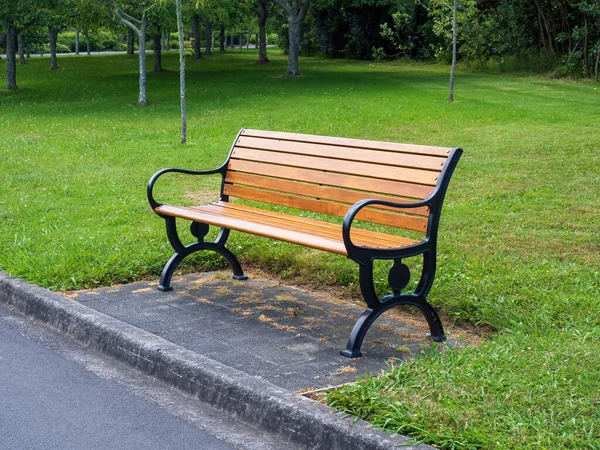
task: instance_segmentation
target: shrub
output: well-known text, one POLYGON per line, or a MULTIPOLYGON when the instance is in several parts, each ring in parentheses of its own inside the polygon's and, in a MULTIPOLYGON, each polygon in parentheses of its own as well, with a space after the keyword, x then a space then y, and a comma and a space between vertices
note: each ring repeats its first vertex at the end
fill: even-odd
MULTIPOLYGON (((63 44, 57 42, 57 44, 56 49, 57 53, 70 53, 71 49, 67 46, 63 44)), ((49 44, 44 44, 42 47, 42 52, 45 53, 50 53, 50 48, 49 44)))
MULTIPOLYGON (((120 41, 119 36, 111 30, 107 29, 101 29, 94 31, 90 31, 89 34, 91 49, 93 51, 118 50, 120 49, 120 41)), ((63 32, 58 34, 58 43, 69 48, 69 52, 75 52, 75 32, 73 31, 63 32)), ((86 51, 86 39, 84 34, 80 31, 80 51, 86 51)))

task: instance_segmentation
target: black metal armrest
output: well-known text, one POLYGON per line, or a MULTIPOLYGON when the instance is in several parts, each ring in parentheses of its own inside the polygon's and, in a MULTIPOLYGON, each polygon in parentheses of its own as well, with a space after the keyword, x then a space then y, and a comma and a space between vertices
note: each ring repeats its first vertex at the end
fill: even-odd
POLYGON ((149 203, 153 210, 162 204, 157 202, 154 198, 153 193, 153 189, 155 184, 159 177, 167 173, 173 172, 191 175, 205 175, 220 174, 224 176, 226 169, 225 165, 216 169, 200 171, 194 170, 175 168, 166 168, 159 171, 154 174, 149 181, 147 189, 147 195, 149 203))
POLYGON ((351 228, 357 214, 364 208, 371 205, 380 205, 402 209, 417 208, 426 206, 432 211, 437 210, 437 203, 435 194, 421 201, 402 203, 378 199, 366 199, 359 201, 350 207, 344 218, 342 229, 342 237, 347 251, 350 258, 357 261, 365 259, 360 255, 364 255, 365 251, 370 254, 375 255, 384 256, 382 257, 396 255, 400 252, 408 256, 420 253, 418 249, 429 241, 429 236, 419 243, 406 247, 395 249, 392 248, 383 250, 356 246, 352 241, 350 235, 351 228))

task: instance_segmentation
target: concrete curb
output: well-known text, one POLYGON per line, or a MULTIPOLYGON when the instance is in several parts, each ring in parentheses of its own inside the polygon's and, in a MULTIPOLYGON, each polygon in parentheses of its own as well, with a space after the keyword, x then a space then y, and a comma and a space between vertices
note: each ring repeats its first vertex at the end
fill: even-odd
POLYGON ((8 276, 0 271, 0 301, 28 316, 40 321, 86 345, 125 361, 140 370, 156 377, 215 407, 233 414, 242 420, 311 449, 376 450, 393 448, 400 446, 408 450, 425 450, 433 447, 421 444, 410 445, 410 439, 396 434, 388 434, 370 427, 367 422, 337 412, 331 408, 291 392, 200 355, 134 326, 127 324, 53 292, 8 276))

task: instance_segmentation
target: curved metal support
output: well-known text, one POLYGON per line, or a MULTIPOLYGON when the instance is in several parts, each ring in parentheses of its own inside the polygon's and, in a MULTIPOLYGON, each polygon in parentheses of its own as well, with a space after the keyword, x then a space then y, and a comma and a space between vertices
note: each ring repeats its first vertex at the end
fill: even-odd
POLYGON ((353 358, 362 356, 360 349, 365 336, 368 330, 378 317, 386 311, 396 306, 407 305, 413 306, 419 309, 422 313, 427 321, 431 333, 430 338, 436 342, 443 342, 446 338, 440 318, 432 306, 425 301, 411 294, 407 295, 402 294, 398 296, 394 295, 383 297, 383 302, 381 307, 374 309, 368 307, 355 324, 351 332, 345 349, 341 350, 341 355, 353 358))
POLYGON ((211 250, 217 252, 227 260, 231 266, 233 273, 233 278, 237 280, 244 280, 248 278, 244 273, 240 263, 233 253, 228 249, 224 245, 229 235, 229 229, 222 229, 215 242, 211 243, 204 242, 204 237, 208 231, 208 225, 191 223, 190 230, 198 240, 198 242, 184 246, 179 238, 176 226, 176 219, 173 217, 165 217, 167 234, 169 241, 176 252, 169 260, 163 269, 159 283, 158 290, 165 291, 170 291, 173 289, 171 285, 171 278, 180 262, 187 256, 197 251, 204 250, 211 250))
POLYGON ((375 291, 373 281, 373 261, 359 265, 359 280, 361 292, 368 307, 355 324, 351 332, 345 349, 340 352, 343 356, 354 358, 362 356, 360 349, 363 341, 369 329, 379 316, 388 310, 396 306, 407 305, 418 308, 426 319, 430 329, 430 336, 434 341, 439 342, 446 340, 442 323, 435 309, 425 299, 432 285, 435 273, 435 249, 423 252, 423 268, 418 286, 413 294, 402 294, 401 290, 407 286, 410 278, 410 271, 400 258, 395 259, 388 276, 388 281, 394 293, 378 299, 375 291))

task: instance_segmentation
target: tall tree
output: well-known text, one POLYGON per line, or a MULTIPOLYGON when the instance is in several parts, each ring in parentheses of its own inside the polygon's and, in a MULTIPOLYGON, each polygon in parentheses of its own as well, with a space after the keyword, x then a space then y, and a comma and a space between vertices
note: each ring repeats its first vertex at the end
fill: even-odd
POLYGON ((57 59, 57 47, 58 33, 69 25, 69 21, 74 14, 73 12, 75 5, 73 0, 45 0, 45 7, 41 11, 43 19, 42 19, 48 29, 50 53, 50 66, 51 70, 59 69, 57 59))
POLYGON ((453 0, 453 9, 452 42, 452 60, 450 76, 449 98, 449 102, 454 102, 454 81, 456 64, 457 54, 457 18, 458 0, 453 0))
POLYGON ((259 64, 265 64, 270 62, 267 55, 266 25, 268 17, 268 0, 259 0, 255 3, 257 3, 258 20, 259 32, 257 38, 257 43, 259 50, 259 64))
POLYGON ((287 75, 299 75, 299 66, 298 61, 300 48, 301 34, 301 26, 306 16, 309 6, 310 0, 272 0, 283 9, 287 16, 288 22, 289 43, 287 75))
POLYGON ((128 27, 138 36, 139 45, 139 88, 138 105, 147 105, 146 80, 146 41, 148 22, 148 11, 155 4, 146 2, 142 2, 141 6, 137 1, 135 5, 124 2, 119 2, 114 7, 114 12, 116 16, 122 23, 128 27), (130 14, 122 8, 129 7, 130 14), (139 19, 131 15, 137 13, 139 19), (132 6, 136 7, 134 13, 132 6))
POLYGON ((205 39, 206 43, 205 52, 208 56, 212 54, 213 42, 213 35, 212 22, 207 17, 203 18, 205 33, 205 39))
POLYGON ((148 31, 152 36, 153 40, 154 62, 154 72, 162 72, 162 30, 170 28, 173 24, 173 17, 175 14, 174 3, 170 2, 162 1, 148 11, 148 31))
POLYGON ((25 54, 24 47, 24 38, 22 33, 21 32, 18 36, 17 41, 18 49, 19 63, 22 65, 26 64, 25 54))
POLYGON ((18 89, 17 82, 16 61, 16 57, 18 46, 18 34, 19 34, 40 19, 40 10, 46 5, 40 0, 20 0, 18 1, 0 1, 0 24, 6 32, 6 63, 7 85, 7 90, 14 90, 18 89))
POLYGON ((109 23, 110 11, 105 2, 96 0, 71 0, 73 3, 73 12, 71 16, 71 26, 77 30, 76 35, 82 32, 86 41, 86 52, 89 57, 91 50, 90 31, 95 30, 109 23))
POLYGON ((185 53, 183 27, 183 16, 181 0, 176 0, 177 18, 177 23, 179 43, 180 76, 180 96, 181 118, 181 143, 184 144, 187 142, 187 118, 186 109, 185 86, 185 53))
POLYGON ((200 59, 201 57, 200 21, 200 19, 198 12, 194 12, 192 16, 192 25, 193 43, 194 59, 200 59))

